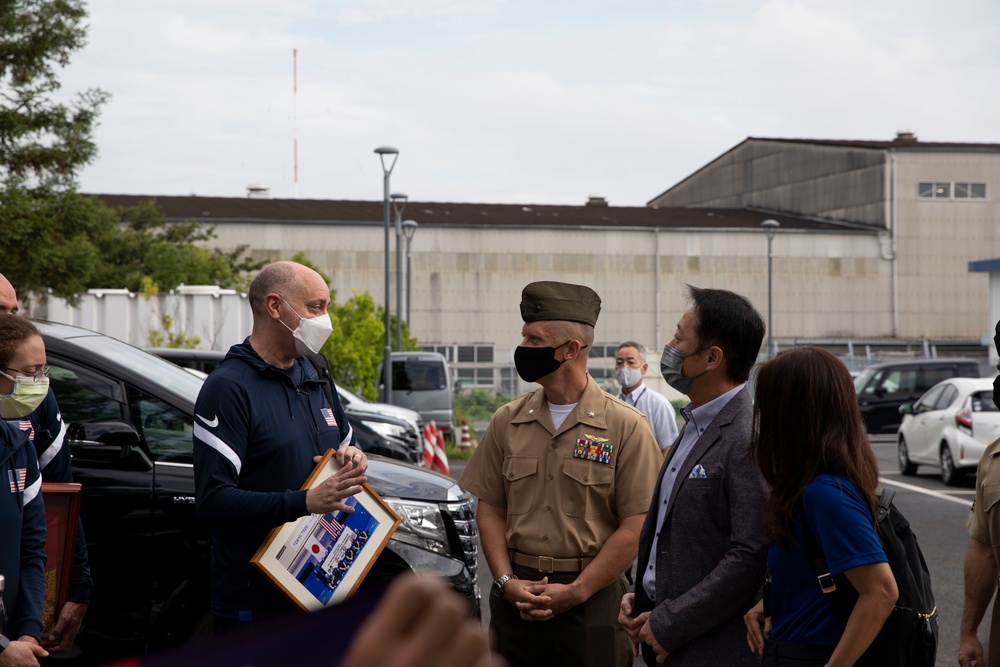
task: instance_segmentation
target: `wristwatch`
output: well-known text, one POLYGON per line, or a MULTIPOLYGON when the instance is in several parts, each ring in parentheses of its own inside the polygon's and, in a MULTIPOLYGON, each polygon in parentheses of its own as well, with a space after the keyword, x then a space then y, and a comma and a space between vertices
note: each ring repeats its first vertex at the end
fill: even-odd
POLYGON ((8 646, 10 642, 9 638, 4 635, 0 635, 0 653, 2 653, 8 646))
POLYGON ((493 592, 495 596, 499 598, 502 597, 502 591, 505 584, 512 579, 519 579, 514 573, 509 573, 500 577, 493 582, 493 592))

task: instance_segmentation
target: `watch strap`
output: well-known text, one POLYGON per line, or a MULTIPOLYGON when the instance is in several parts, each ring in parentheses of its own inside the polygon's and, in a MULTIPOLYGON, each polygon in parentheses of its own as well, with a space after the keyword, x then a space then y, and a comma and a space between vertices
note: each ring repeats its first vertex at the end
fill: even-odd
POLYGON ((514 573, 508 573, 495 580, 493 584, 493 592, 498 598, 502 596, 502 591, 505 584, 510 580, 519 578, 514 573))

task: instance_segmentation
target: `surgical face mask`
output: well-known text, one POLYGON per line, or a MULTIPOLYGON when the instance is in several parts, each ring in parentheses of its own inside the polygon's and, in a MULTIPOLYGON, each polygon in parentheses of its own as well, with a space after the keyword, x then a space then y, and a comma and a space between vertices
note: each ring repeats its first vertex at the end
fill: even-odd
POLYGON ((667 384, 679 392, 686 395, 692 383, 706 373, 707 371, 693 377, 687 377, 683 375, 683 366, 686 358, 699 354, 703 347, 689 354, 685 354, 667 344, 664 348, 660 365, 661 373, 667 384))
MULTIPOLYGON (((279 319, 285 327, 291 331, 295 341, 295 348, 298 356, 306 356, 311 353, 318 354, 334 329, 328 312, 324 314, 313 318, 306 318, 299 315, 300 319, 299 323, 294 330, 279 319)), ((283 297, 278 296, 287 306, 298 314, 283 297)))
POLYGON ((24 417, 35 411, 48 394, 49 384, 49 379, 44 377, 37 380, 33 377, 13 377, 1 372, 4 377, 14 381, 14 389, 12 393, 0 396, 0 417, 7 419, 24 417))
POLYGON ((519 346, 515 349, 514 360, 517 373, 525 382, 534 382, 556 371, 563 362, 555 360, 555 351, 571 342, 567 341, 556 347, 531 347, 519 346))
POLYGON ((632 387, 638 384, 642 377, 641 368, 623 367, 615 370, 615 377, 617 381, 623 389, 632 387))

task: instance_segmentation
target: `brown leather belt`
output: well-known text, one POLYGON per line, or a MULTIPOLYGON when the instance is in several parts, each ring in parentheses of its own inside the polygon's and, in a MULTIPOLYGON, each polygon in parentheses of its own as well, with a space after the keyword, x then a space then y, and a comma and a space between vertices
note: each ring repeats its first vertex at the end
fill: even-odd
POLYGON ((568 572, 580 572, 593 561, 594 557, 566 558, 555 558, 543 556, 533 556, 511 550, 510 555, 511 559, 515 564, 534 569, 543 573, 568 572))

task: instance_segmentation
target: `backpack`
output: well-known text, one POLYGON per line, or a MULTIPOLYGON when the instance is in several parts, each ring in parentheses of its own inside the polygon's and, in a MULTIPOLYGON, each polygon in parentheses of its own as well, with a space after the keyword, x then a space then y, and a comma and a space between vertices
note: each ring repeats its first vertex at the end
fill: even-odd
MULTIPOLYGON (((915 667, 931 667, 935 665, 939 632, 938 613, 931 587, 930 575, 924 558, 908 521, 892 502, 896 491, 885 486, 880 494, 877 510, 877 524, 880 540, 900 594, 894 608, 870 646, 855 664, 859 666, 879 665, 915 667)), ((844 591, 838 592, 821 548, 810 529, 803 513, 802 527, 806 550, 814 566, 821 588, 840 627, 845 628, 854 603, 844 597, 844 591)))

